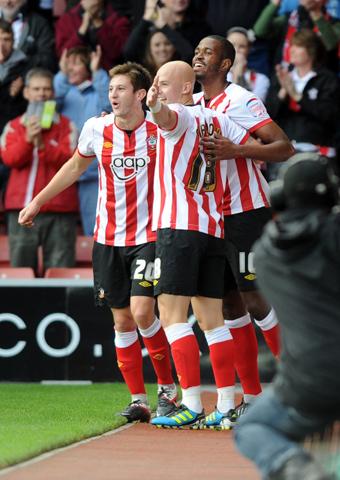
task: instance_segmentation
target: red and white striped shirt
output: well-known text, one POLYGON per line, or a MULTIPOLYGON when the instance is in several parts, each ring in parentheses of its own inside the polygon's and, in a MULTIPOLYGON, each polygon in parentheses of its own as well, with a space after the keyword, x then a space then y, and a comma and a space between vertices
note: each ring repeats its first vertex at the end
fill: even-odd
MULTIPOLYGON (((258 165, 252 160, 242 158, 228 161, 228 179, 226 187, 224 203, 224 215, 231 215, 263 207, 269 207, 269 190, 267 182, 263 176, 258 165)), ((262 101, 253 93, 235 84, 230 84, 221 94, 213 98, 206 104, 203 92, 194 94, 194 100, 195 104, 200 104, 212 109, 220 113, 226 113, 230 119, 247 130, 251 133, 272 121, 262 101)))
POLYGON ((95 155, 98 161, 99 175, 99 187, 94 238, 99 243, 114 246, 132 246, 154 241, 157 235, 152 230, 153 181, 156 158, 157 134, 157 127, 151 120, 150 113, 140 125, 129 134, 125 131, 116 126, 113 113, 101 118, 94 117, 89 119, 84 125, 78 143, 78 151, 81 156, 87 157, 95 155))
POLYGON ((170 131, 159 130, 157 161, 155 176, 153 222, 153 229, 168 228, 183 230, 193 230, 212 235, 219 238, 223 238, 223 197, 226 186, 227 170, 228 161, 212 162, 205 158, 199 147, 200 136, 212 135, 215 130, 229 138, 235 143, 239 144, 245 142, 249 135, 246 131, 233 122, 225 115, 219 115, 211 110, 197 106, 191 107, 175 104, 170 106, 177 114, 177 123, 174 129, 170 131))

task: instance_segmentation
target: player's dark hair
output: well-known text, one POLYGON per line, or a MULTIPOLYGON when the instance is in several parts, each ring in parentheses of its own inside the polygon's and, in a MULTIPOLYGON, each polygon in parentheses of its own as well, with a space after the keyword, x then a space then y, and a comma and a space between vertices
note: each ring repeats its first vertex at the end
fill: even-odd
POLYGON ((133 87, 134 92, 141 89, 148 91, 152 84, 152 79, 151 75, 147 69, 141 65, 137 63, 133 62, 126 62, 126 63, 118 65, 112 68, 109 72, 110 77, 112 78, 117 75, 124 75, 129 77, 133 87))
POLYGON ((236 52, 234 47, 232 43, 228 40, 222 36, 218 35, 210 35, 206 38, 211 38, 220 43, 221 47, 221 54, 222 56, 221 61, 225 59, 230 59, 233 65, 235 58, 236 52))

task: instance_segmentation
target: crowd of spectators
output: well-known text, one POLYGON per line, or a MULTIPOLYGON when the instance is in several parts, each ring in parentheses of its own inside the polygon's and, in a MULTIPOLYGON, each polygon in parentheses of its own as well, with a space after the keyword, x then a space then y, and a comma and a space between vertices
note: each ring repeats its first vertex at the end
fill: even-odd
MULTIPOLYGON (((1 209, 6 230, 9 220, 13 223, 13 213, 24 207, 25 197, 13 208, 6 199, 8 195, 8 177, 24 163, 29 173, 21 189, 36 194, 41 185, 36 179, 36 170, 41 162, 54 162, 31 132, 32 127, 27 122, 30 100, 27 94, 27 74, 37 68, 49 71, 54 76, 51 97, 55 96, 58 114, 79 132, 87 119, 110 109, 107 95, 109 80, 107 71, 115 65, 125 61, 137 61, 146 66, 153 76, 159 67, 170 60, 180 59, 190 63, 196 46, 203 37, 210 34, 225 35, 235 46, 237 59, 227 79, 255 92, 263 101, 271 115, 294 142, 298 151, 319 151, 333 158, 340 149, 340 133, 336 131, 340 108, 339 92, 340 68, 340 0, 330 0, 170 0, 0 0, 0 133, 1 137, 0 164, 1 209), (12 135, 18 143, 22 135, 22 147, 31 153, 24 159, 17 159, 18 149, 7 147, 12 135)), ((80 179, 78 187, 80 221, 74 228, 91 237, 95 219, 98 175, 95 161, 80 179)), ((49 130, 35 125, 35 133, 40 138, 48 137, 58 123, 56 115, 49 130)), ((268 168, 266 172, 269 179, 274 179, 280 166, 274 163, 275 168, 268 168)), ((52 144, 55 139, 51 137, 46 140, 52 144)))

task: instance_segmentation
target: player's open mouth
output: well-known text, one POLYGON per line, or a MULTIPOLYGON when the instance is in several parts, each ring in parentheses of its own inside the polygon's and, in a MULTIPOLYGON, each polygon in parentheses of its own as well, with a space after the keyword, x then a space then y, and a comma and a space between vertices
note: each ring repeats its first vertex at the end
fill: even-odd
POLYGON ((193 68, 204 68, 205 66, 203 63, 199 62, 195 62, 193 66, 193 68))

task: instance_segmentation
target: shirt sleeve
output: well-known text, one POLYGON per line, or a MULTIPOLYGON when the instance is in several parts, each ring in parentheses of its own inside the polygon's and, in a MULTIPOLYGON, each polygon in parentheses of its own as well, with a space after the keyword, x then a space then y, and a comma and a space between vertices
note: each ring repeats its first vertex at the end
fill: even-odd
POLYGON ((227 113, 232 120, 250 132, 253 132, 262 126, 272 121, 267 111, 265 106, 258 96, 252 92, 243 91, 239 98, 234 98, 227 111, 227 113))
POLYGON ((78 151, 81 156, 86 157, 90 157, 95 156, 94 145, 94 126, 95 116, 86 121, 81 131, 80 136, 78 142, 78 151))
POLYGON ((180 104, 171 104, 167 106, 176 113, 177 117, 177 121, 175 127, 171 130, 161 130, 161 135, 166 139, 171 141, 176 142, 191 125, 193 119, 186 107, 180 104))

